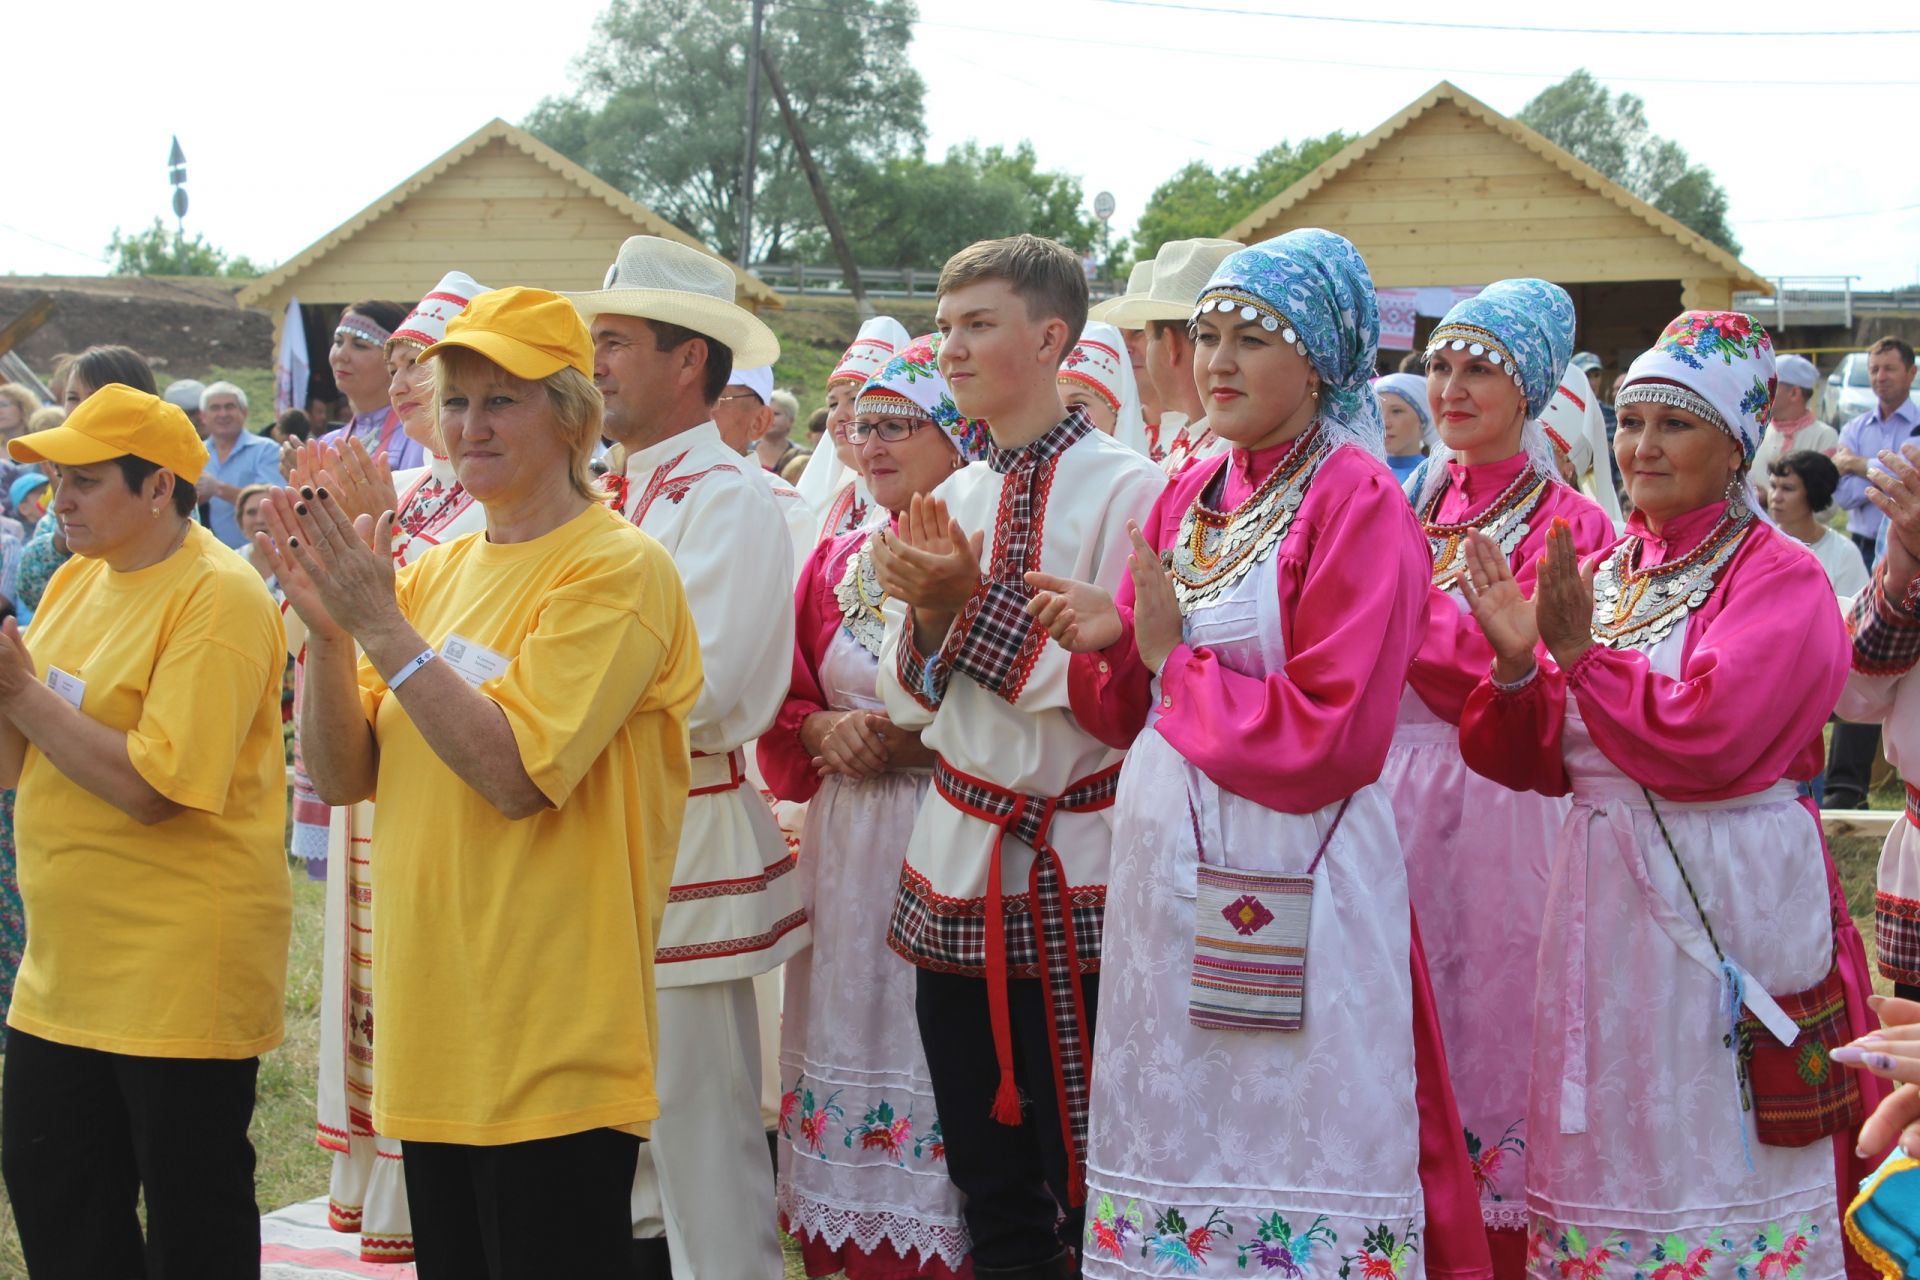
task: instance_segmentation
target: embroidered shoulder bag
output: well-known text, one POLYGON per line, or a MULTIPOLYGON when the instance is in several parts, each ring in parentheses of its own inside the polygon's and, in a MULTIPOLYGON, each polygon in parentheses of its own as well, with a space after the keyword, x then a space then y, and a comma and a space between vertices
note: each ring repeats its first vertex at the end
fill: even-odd
POLYGON ((1302 1027, 1311 902, 1316 872, 1352 799, 1343 800, 1306 870, 1298 874, 1254 871, 1207 864, 1200 842, 1198 819, 1188 801, 1198 853, 1195 940, 1189 990, 1189 1023, 1201 1028, 1241 1031, 1297 1031, 1302 1027))
MULTIPOLYGON (((1800 1030, 1793 1044, 1783 1044, 1744 1006, 1724 1042, 1734 1051, 1743 1110, 1752 1112, 1757 1136, 1763 1145, 1801 1148, 1842 1131, 1856 1131, 1867 1117, 1857 1074, 1831 1063, 1831 1050, 1851 1042, 1844 989, 1838 962, 1838 919, 1833 920, 1833 953, 1825 978, 1809 989, 1772 998, 1800 1030)), ((1727 961, 1650 791, 1642 790, 1716 956, 1727 961)))

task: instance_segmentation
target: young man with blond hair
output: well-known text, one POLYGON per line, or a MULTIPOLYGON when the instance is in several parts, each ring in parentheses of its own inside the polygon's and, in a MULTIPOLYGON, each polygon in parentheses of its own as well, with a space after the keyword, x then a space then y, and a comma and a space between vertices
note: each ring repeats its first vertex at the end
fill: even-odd
POLYGON ((939 363, 960 413, 992 424, 988 463, 968 466, 908 509, 897 534, 884 534, 873 553, 890 608, 879 682, 888 715, 939 754, 934 781, 906 852, 888 945, 917 966, 917 1016, 945 1132, 949 1173, 966 1196, 975 1272, 983 1280, 1044 1280, 1075 1275, 1084 1215, 1085 1121, 1111 830, 1108 819, 1121 758, 1079 727, 1068 704, 1068 658, 1029 617, 1027 574, 1040 571, 1117 587, 1130 551, 1127 523, 1144 519, 1164 481, 1154 464, 1097 430, 1078 409, 1063 412, 1055 377, 1087 318, 1086 280, 1072 252, 1047 239, 1026 235, 977 243, 948 260, 938 287, 939 363))

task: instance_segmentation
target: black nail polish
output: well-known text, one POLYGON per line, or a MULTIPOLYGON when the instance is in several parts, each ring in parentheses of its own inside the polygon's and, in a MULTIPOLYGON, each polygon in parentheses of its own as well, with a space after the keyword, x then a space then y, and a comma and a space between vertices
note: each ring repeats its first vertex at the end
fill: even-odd
POLYGON ((302 497, 310 500, 315 496, 314 491, 311 487, 303 486, 300 491, 302 497))
POLYGON ((289 536, 288 541, 288 545, 290 548, 299 546, 299 544, 297 536, 289 536))
POLYGON ((328 496, 328 491, 323 487, 318 490, 318 497, 325 500, 328 496))
POLYGON ((307 515, 307 507, 305 503, 298 503, 296 506, 296 512, 301 515, 307 515))

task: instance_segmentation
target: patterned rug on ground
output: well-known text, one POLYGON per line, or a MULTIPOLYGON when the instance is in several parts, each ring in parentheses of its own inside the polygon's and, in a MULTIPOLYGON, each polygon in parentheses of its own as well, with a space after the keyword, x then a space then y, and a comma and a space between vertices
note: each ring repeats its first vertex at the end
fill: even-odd
POLYGON ((333 1231, 327 1222, 327 1200, 324 1195, 274 1211, 262 1218, 262 1280, 413 1280, 417 1272, 412 1264, 389 1265, 362 1261, 358 1255, 359 1236, 333 1231))

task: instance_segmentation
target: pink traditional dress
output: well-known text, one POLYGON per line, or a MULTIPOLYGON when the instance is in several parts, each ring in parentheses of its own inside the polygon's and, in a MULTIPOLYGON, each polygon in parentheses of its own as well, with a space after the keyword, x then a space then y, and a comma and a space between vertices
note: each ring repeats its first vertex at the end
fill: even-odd
POLYGON ((1556 401, 1572 349, 1574 307, 1564 291, 1543 280, 1500 281, 1454 307, 1431 335, 1429 358, 1442 350, 1455 362, 1486 358, 1511 376, 1527 402, 1520 452, 1502 461, 1466 466, 1445 450, 1426 462, 1415 500, 1433 560, 1425 632, 1409 674, 1382 780, 1389 793, 1406 859, 1411 898, 1422 932, 1466 1142, 1497 1276, 1517 1278, 1524 1266, 1526 1113, 1535 970, 1551 849, 1569 808, 1564 798, 1511 792, 1469 770, 1461 756, 1457 726, 1467 696, 1488 670, 1494 654, 1459 594, 1467 533, 1477 530, 1501 548, 1528 595, 1554 519, 1567 520, 1577 552, 1598 552, 1617 538, 1601 507, 1564 483, 1550 461, 1541 417, 1556 401))
POLYGON ((1794 791, 1821 770, 1821 729, 1844 682, 1848 648, 1823 571, 1800 547, 1744 510, 1719 502, 1669 521, 1656 537, 1637 514, 1621 543, 1598 558, 1596 633, 1606 635, 1567 673, 1547 662, 1523 687, 1501 691, 1486 678, 1468 699, 1461 744, 1469 765, 1511 787, 1573 798, 1554 851, 1538 977, 1527 1161, 1531 1275, 1649 1273, 1672 1261, 1698 1280, 1828 1280, 1844 1272, 1839 1217, 1853 1134, 1795 1149, 1760 1145, 1744 1110, 1728 1045, 1728 984, 1700 916, 1743 977, 1747 1008, 1767 1019, 1765 993, 1797 993, 1823 980, 1836 956, 1858 999, 1871 988, 1813 810, 1794 791), (1751 697, 1753 672, 1786 668, 1797 678, 1766 700, 1751 697))
POLYGON ((886 946, 891 897, 878 889, 892 885, 932 776, 930 768, 904 770, 857 782, 836 774, 820 780, 798 735, 808 715, 824 710, 882 710, 875 683, 885 623, 869 548, 873 532, 856 531, 818 545, 802 573, 796 593, 797 629, 791 689, 773 727, 759 739, 757 755, 769 786, 780 799, 807 804, 797 872, 803 902, 815 929, 813 946, 788 960, 779 1060, 781 1088, 778 1206, 786 1229, 800 1241, 809 1276, 846 1273, 855 1280, 897 1280, 970 1274, 962 1197, 944 1172, 945 1141, 916 1027, 914 970, 886 946))
MULTIPOLYGON (((1820 564, 1750 509, 1742 472, 1735 497, 1667 519, 1657 533, 1636 513, 1618 545, 1594 559, 1593 645, 1564 672, 1547 659, 1519 685, 1496 688, 1489 674, 1470 696, 1460 726, 1469 766, 1515 789, 1572 796, 1572 809, 1555 847, 1540 956, 1528 1121, 1529 1272, 1540 1280, 1628 1275, 1695 1280, 1823 1280, 1872 1274, 1841 1237, 1840 1212, 1868 1167, 1853 1156, 1853 1128, 1842 1115, 1830 1140, 1764 1145, 1755 1118, 1761 1102, 1817 1117, 1839 1092, 1824 1040, 1795 1026, 1776 1000, 1837 980, 1849 1036, 1868 1030, 1866 963, 1811 805, 1795 789, 1822 768, 1821 731, 1847 678, 1848 642, 1820 564), (1750 1044, 1793 1048, 1798 1083, 1747 1088, 1734 1020, 1758 1019, 1750 1044), (1766 700, 1752 697, 1755 679, 1785 669, 1795 674, 1766 700)), ((1630 413, 1663 432, 1675 408, 1735 438, 1750 461, 1770 408, 1775 365, 1769 335, 1743 314, 1683 312, 1630 367, 1615 398, 1625 431, 1630 413)), ((1869 1107, 1880 1090, 1861 1084, 1869 1107)))
MULTIPOLYGON (((371 964, 373 940, 372 856, 375 804, 369 801, 330 809, 328 837, 316 1144, 333 1153, 329 1190, 329 1223, 338 1231, 360 1234, 362 1260, 396 1264, 413 1258, 412 1234, 398 1141, 374 1133, 371 1120, 374 1038, 371 964)), ((485 529, 485 510, 459 483, 450 461, 429 451, 429 465, 394 477, 399 506, 395 521, 393 553, 397 570, 441 544, 485 529)))
POLYGON ((1407 866, 1412 903, 1421 920, 1434 991, 1484 1222, 1490 1231, 1524 1231, 1525 1121, 1535 973, 1551 848, 1569 807, 1562 797, 1514 794, 1469 770, 1460 753, 1457 724, 1468 694, 1490 667, 1493 651, 1467 612, 1458 587, 1465 531, 1477 528, 1506 549, 1523 590, 1529 594, 1548 528, 1556 517, 1569 520, 1577 550, 1596 551, 1615 540, 1611 524, 1595 503, 1565 485, 1540 476, 1524 453, 1501 462, 1472 466, 1446 462, 1450 480, 1423 521, 1435 562, 1424 636, 1409 673, 1381 783, 1389 792, 1407 866))
MULTIPOLYGON (((1128 748, 1116 803, 1106 925, 1108 962, 1093 1056, 1085 1274, 1090 1277, 1275 1274, 1284 1277, 1488 1276, 1490 1268, 1407 891, 1405 867, 1387 791, 1378 781, 1426 606, 1429 558, 1402 492, 1357 428, 1318 421, 1294 442, 1193 464, 1158 500, 1142 532, 1168 558, 1185 637, 1154 675, 1134 645, 1131 579, 1117 592, 1124 634, 1111 648, 1073 658, 1070 686, 1075 717, 1110 746, 1128 748), (1297 1026, 1242 1013, 1220 1017, 1197 980, 1203 939, 1246 956, 1257 981, 1292 954, 1305 971, 1297 1026), (1224 871, 1304 878, 1216 906, 1209 884, 1224 871), (1266 932, 1291 910, 1285 894, 1309 900, 1303 940, 1266 932)), ((1295 232, 1227 258, 1199 302, 1203 311, 1221 301, 1312 351, 1336 413, 1363 395, 1372 364, 1373 294, 1348 242, 1318 230, 1295 232), (1316 310, 1310 296, 1327 278, 1350 283, 1316 310)))

